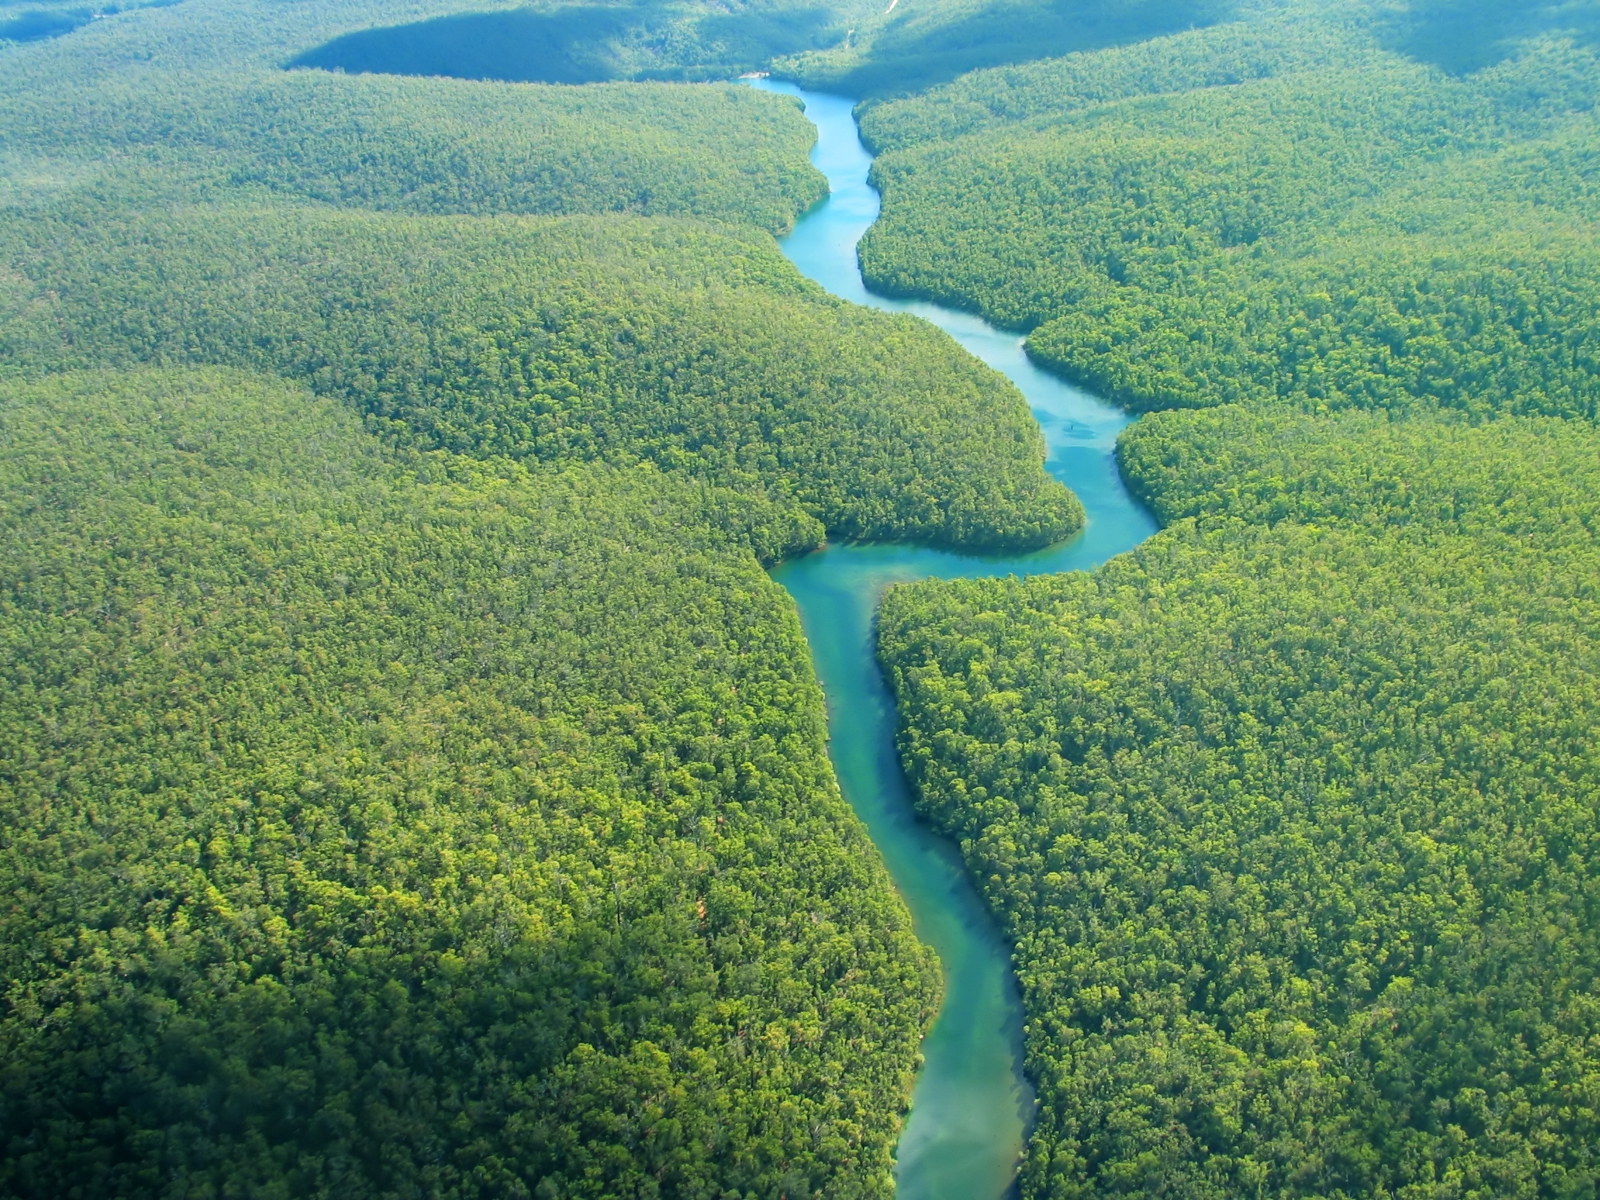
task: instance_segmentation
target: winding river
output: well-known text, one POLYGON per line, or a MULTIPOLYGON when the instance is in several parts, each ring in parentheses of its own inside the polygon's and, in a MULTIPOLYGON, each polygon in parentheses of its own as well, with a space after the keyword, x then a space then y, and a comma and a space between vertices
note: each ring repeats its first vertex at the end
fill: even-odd
POLYGON ((901 544, 838 544, 785 563, 773 575, 795 598, 828 701, 831 757, 846 798, 867 826, 912 914, 917 934, 939 954, 946 979, 941 1013, 923 1045, 925 1060, 896 1157, 900 1200, 997 1200, 1011 1189, 1034 1099, 1022 1071, 1020 1000, 1008 949, 963 868, 958 849, 918 820, 895 750, 896 713, 875 659, 872 618, 888 584, 919 579, 1044 573, 1091 568, 1143 541, 1157 529, 1153 519, 1125 490, 1113 460, 1114 443, 1128 416, 1037 368, 1027 359, 1019 336, 996 329, 976 316, 927 303, 891 300, 868 293, 859 270, 855 245, 879 213, 879 196, 867 181, 872 158, 860 140, 850 100, 761 78, 753 86, 799 97, 819 133, 811 161, 828 177, 830 197, 802 217, 781 247, 801 272, 844 300, 926 318, 1019 387, 1040 423, 1048 446, 1047 470, 1075 490, 1088 512, 1087 528, 1071 541, 1021 556, 977 557, 901 544))

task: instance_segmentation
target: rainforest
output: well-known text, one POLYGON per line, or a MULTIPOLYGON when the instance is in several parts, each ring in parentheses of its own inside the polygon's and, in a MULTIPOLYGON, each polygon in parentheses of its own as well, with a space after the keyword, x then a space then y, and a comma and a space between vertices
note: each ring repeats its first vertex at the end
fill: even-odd
POLYGON ((1600 4, 1447 0, 638 0, 628 3, 214 0, 110 6, 0 1, 0 1197, 535 1200, 1075 1200, 1136 1194, 1199 1200, 1595 1200, 1600 1179, 1600 4))

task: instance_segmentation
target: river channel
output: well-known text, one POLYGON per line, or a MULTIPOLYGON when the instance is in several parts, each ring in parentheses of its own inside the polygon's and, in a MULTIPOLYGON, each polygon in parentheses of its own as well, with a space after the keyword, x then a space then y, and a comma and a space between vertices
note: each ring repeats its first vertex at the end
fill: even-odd
POLYGON ((1047 470, 1077 492, 1089 516, 1084 532, 1067 542, 1026 555, 979 557, 901 544, 836 544, 781 565, 773 574, 795 599, 829 705, 830 754, 845 797, 864 821, 911 912, 918 936, 938 952, 946 986, 939 1015, 923 1046, 925 1061, 914 1088, 912 1110, 897 1150, 899 1200, 1000 1200, 1012 1186, 1034 1098, 1022 1071, 1020 1000, 1007 946, 967 876, 956 847, 919 821, 895 750, 896 713, 875 658, 873 620, 882 592, 892 583, 921 579, 1030 574, 1087 569, 1137 545, 1156 530, 1154 519, 1126 492, 1113 460, 1115 440, 1129 416, 1038 368, 1026 358, 1021 336, 996 329, 972 314, 873 295, 866 289, 858 265, 856 244, 879 214, 879 196, 867 181, 872 157, 860 140, 850 100, 760 78, 753 86, 798 97, 819 133, 811 161, 827 176, 831 196, 802 217, 781 248, 802 273, 844 300, 927 319, 1019 387, 1041 425, 1048 448, 1047 470))

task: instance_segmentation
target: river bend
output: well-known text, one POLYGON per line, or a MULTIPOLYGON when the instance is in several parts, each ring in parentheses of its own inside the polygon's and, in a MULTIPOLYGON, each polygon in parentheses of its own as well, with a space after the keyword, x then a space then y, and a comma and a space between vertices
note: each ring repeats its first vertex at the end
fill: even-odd
POLYGON ((811 160, 828 178, 831 195, 801 218, 781 248, 802 273, 844 300, 927 319, 1019 387, 1040 423, 1048 448, 1046 468, 1078 494, 1089 518, 1083 533, 1064 543, 1025 555, 981 557, 900 544, 836 544, 781 565, 773 575, 795 598, 828 704, 831 757, 846 799, 865 823, 911 913, 918 936, 937 951, 946 988, 938 1017, 923 1045, 924 1061, 896 1158, 899 1200, 997 1200, 1011 1189, 1034 1099, 1022 1071, 1022 1012, 1008 947, 965 872, 958 849, 919 821, 895 749, 896 712, 875 658, 873 619, 882 591, 891 583, 920 579, 1032 574, 1091 568, 1151 536, 1156 522, 1125 490, 1113 458, 1116 437, 1129 416, 1034 366, 1024 353, 1021 336, 996 329, 978 317, 929 303, 892 300, 869 293, 860 274, 856 245, 879 212, 879 194, 867 183, 872 157, 861 142, 849 100, 761 78, 753 86, 798 97, 819 132, 811 160))

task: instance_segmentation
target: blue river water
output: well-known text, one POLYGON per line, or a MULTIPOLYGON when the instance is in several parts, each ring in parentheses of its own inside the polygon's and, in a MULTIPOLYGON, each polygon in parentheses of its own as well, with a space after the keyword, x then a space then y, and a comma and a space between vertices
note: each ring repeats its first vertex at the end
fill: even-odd
POLYGON ((940 1012, 923 1045, 924 1060, 897 1153, 897 1189, 900 1200, 1000 1200, 1012 1187, 1034 1099, 1022 1069, 1022 1012, 1009 949, 964 870, 957 848, 919 821, 895 748, 896 711, 875 659, 873 618, 884 589, 893 583, 920 579, 1031 574, 1089 569, 1143 541, 1158 528, 1150 514, 1129 495, 1114 464, 1115 439, 1129 416, 1036 367, 1024 353, 1022 336, 996 329, 977 316, 922 302, 892 300, 868 292, 859 269, 856 244, 879 214, 879 196, 867 181, 872 157, 860 141, 851 100, 761 78, 752 86, 799 97, 819 133, 811 160, 828 178, 831 196, 803 216, 781 247, 802 273, 843 299, 885 310, 916 314, 949 333, 965 350, 1011 379, 1027 399, 1046 437, 1048 471, 1076 491, 1088 514, 1086 528, 1075 539, 1030 554, 983 557, 902 544, 835 544, 781 565, 773 575, 795 598, 828 702, 831 756, 846 799, 864 821, 911 912, 917 935, 939 955, 946 985, 940 1012))

